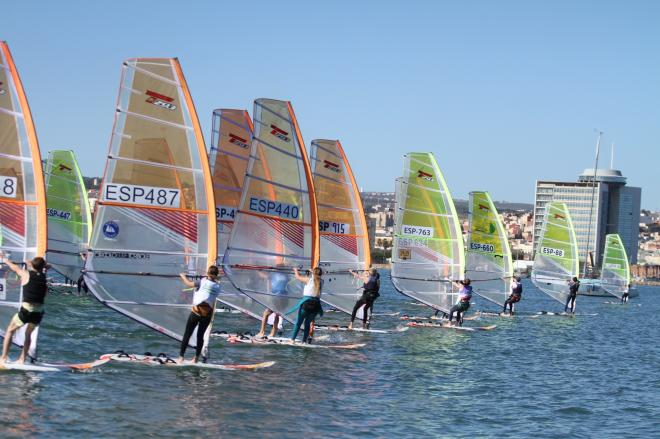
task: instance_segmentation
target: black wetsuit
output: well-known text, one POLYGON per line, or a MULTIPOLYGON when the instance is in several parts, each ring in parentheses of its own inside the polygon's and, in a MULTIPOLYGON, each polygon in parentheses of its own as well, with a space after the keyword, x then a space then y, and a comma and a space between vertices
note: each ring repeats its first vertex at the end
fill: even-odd
MULTIPOLYGON (((38 272, 29 270, 29 281, 23 287, 23 294, 22 301, 31 304, 43 306, 48 289, 46 275, 44 272, 38 272)), ((43 311, 35 311, 31 312, 21 306, 18 313, 18 316, 21 321, 26 324, 30 324, 39 325, 43 317, 44 313, 43 311)))
POLYGON ((366 327, 370 312, 373 312, 373 307, 375 300, 379 297, 380 277, 379 273, 376 273, 376 275, 370 276, 367 282, 363 284, 364 292, 353 308, 351 316, 351 323, 354 322, 357 312, 360 307, 364 306, 363 317, 363 326, 366 327))
POLYGON ((89 290, 83 275, 81 274, 77 282, 77 291, 78 295, 81 295, 81 291, 83 291, 84 290, 86 294, 89 293, 89 290))
POLYGON ((564 312, 568 312, 569 306, 571 310, 571 312, 573 312, 575 304, 576 297, 580 286, 580 282, 578 281, 574 282, 572 280, 569 284, 569 295, 567 299, 564 312))
POLYGON ((468 310, 470 306, 470 301, 472 297, 472 287, 468 285, 462 287, 461 291, 459 292, 460 302, 450 308, 449 318, 449 322, 452 323, 454 313, 456 313, 456 319, 459 324, 462 324, 462 314, 468 310))
POLYGON ((504 303, 503 313, 505 313, 508 304, 510 310, 510 314, 513 315, 514 311, 513 310, 513 304, 519 302, 523 291, 522 284, 519 282, 517 282, 517 286, 513 290, 511 294, 504 303))

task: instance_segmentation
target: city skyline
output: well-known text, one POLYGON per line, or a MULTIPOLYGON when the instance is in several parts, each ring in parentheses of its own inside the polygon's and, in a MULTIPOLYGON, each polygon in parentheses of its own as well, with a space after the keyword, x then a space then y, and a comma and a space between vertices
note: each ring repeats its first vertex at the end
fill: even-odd
POLYGON ((179 56, 195 101, 207 143, 210 139, 211 111, 217 107, 252 109, 253 98, 270 97, 291 100, 308 147, 313 138, 340 138, 362 189, 366 191, 392 191, 402 165, 401 155, 410 150, 434 151, 454 198, 466 200, 471 190, 488 190, 494 199, 532 203, 537 180, 570 180, 593 164, 597 128, 604 131, 600 167, 609 168, 611 142, 616 143, 614 166, 628 176, 628 184, 643 187, 642 208, 660 211, 660 189, 654 183, 655 164, 660 161, 657 133, 660 63, 657 57, 660 33, 656 25, 660 4, 628 5, 559 2, 551 5, 477 2, 477 7, 443 4, 377 4, 371 2, 313 5, 295 1, 272 9, 268 3, 230 4, 199 2, 178 10, 176 23, 166 0, 161 8, 119 1, 101 14, 81 3, 11 3, 6 6, 7 21, 0 38, 9 42, 32 108, 43 155, 54 148, 74 149, 85 175, 102 175, 118 89, 121 61, 134 56, 179 56))

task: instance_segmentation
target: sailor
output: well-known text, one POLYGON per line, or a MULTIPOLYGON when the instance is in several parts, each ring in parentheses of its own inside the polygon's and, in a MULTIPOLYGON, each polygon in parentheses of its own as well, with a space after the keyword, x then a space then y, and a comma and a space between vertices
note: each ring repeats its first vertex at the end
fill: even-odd
POLYGON ((303 294, 303 298, 297 306, 298 310, 297 318, 291 339, 293 343, 296 340, 300 327, 304 325, 303 339, 303 343, 311 342, 309 338, 311 326, 318 314, 323 315, 323 311, 320 300, 323 284, 322 276, 323 272, 320 267, 313 268, 313 275, 310 277, 300 275, 298 269, 294 267, 294 273, 296 280, 305 283, 303 294))
POLYGON ((469 309, 470 305, 470 301, 472 297, 472 288, 470 285, 470 279, 466 278, 463 280, 454 282, 455 285, 460 288, 459 293, 458 301, 455 305, 450 308, 449 319, 449 325, 453 324, 452 323, 454 313, 456 313, 456 321, 459 326, 462 324, 462 315, 469 309))
MULTIPOLYGON (((286 307, 286 302, 287 288, 289 280, 289 276, 280 270, 286 268, 286 264, 279 264, 276 266, 277 270, 269 274, 269 280, 271 293, 274 295, 273 300, 276 305, 282 305, 280 308, 286 307)), ((262 337, 265 335, 265 331, 269 316, 275 312, 267 307, 263 312, 260 330, 256 337, 262 337)), ((276 335, 279 324, 280 318, 279 314, 275 313, 272 328, 268 337, 273 337, 276 335)), ((259 275, 263 277, 261 272, 259 275)))
POLYGON ((22 351, 16 363, 23 364, 29 352, 31 343, 31 335, 35 328, 39 326, 44 314, 44 302, 48 289, 45 271, 47 267, 45 258, 38 256, 26 263, 27 269, 21 268, 6 258, 4 254, 0 250, 0 256, 5 264, 20 277, 23 287, 22 302, 18 313, 13 316, 6 330, 4 339, 2 355, 0 358, 0 364, 7 361, 11 341, 15 332, 24 325, 26 325, 22 351))
POLYGON ((182 282, 187 286, 196 289, 193 295, 192 308, 187 321, 180 349, 180 355, 177 362, 182 363, 184 359, 184 355, 193 332, 197 328, 196 352, 192 360, 193 363, 197 363, 203 349, 205 333, 212 320, 214 311, 214 306, 217 297, 221 291, 220 285, 218 284, 219 270, 217 266, 213 265, 207 269, 207 276, 196 282, 189 280, 184 272, 180 274, 182 282))
POLYGON ((629 298, 629 291, 632 286, 632 284, 628 284, 628 288, 623 294, 621 298, 621 303, 627 303, 629 298))
POLYGON ((513 304, 520 301, 523 290, 520 276, 515 276, 511 284, 511 293, 504 303, 503 314, 506 314, 507 305, 509 306, 510 312, 509 310, 510 315, 514 315, 513 304))
POLYGON ((577 277, 573 277, 572 279, 567 282, 569 287, 569 294, 566 303, 564 313, 568 312, 569 306, 571 313, 574 313, 576 296, 580 286, 580 283, 577 277))
POLYGON ((348 271, 356 278, 363 280, 363 294, 356 302, 352 311, 350 324, 348 326, 349 330, 353 329, 353 325, 357 312, 360 307, 364 306, 363 313, 363 323, 362 325, 363 329, 368 329, 369 325, 368 321, 370 313, 372 313, 375 300, 380 296, 379 292, 380 284, 380 275, 375 267, 370 269, 361 275, 351 270, 348 271))

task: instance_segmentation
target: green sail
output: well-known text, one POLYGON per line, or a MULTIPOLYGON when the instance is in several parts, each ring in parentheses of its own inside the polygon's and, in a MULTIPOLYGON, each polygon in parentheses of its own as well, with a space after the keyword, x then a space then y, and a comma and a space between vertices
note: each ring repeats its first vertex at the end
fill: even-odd
POLYGON ((617 297, 621 298, 624 293, 628 292, 630 283, 630 271, 628 259, 625 248, 619 235, 617 234, 608 234, 606 237, 605 247, 601 272, 601 285, 604 290, 617 297))
POLYGON ((568 280, 578 276, 578 252, 576 236, 570 215, 567 207, 564 203, 553 202, 546 204, 544 219, 534 259, 534 264, 531 277, 535 286, 564 305, 569 295, 568 280))
POLYGON ((91 233, 91 214, 87 194, 79 167, 72 151, 56 150, 49 153, 45 171, 46 198, 48 221, 48 236, 47 259, 54 269, 71 280, 77 280, 85 263, 80 255, 86 253, 91 233))
POLYGON ((497 211, 488 192, 480 192, 476 191, 470 193, 468 217, 469 221, 466 256, 466 277, 470 279, 475 292, 482 297, 499 305, 503 306, 505 300, 509 297, 513 272, 513 265, 511 252, 506 231, 497 211))
POLYGON ((404 156, 404 177, 397 180, 396 193, 397 208, 395 220, 392 260, 392 280, 395 287, 399 292, 445 313, 457 301, 457 290, 452 282, 462 278, 464 269, 464 245, 459 222, 451 195, 437 163, 432 153, 409 153, 404 156))

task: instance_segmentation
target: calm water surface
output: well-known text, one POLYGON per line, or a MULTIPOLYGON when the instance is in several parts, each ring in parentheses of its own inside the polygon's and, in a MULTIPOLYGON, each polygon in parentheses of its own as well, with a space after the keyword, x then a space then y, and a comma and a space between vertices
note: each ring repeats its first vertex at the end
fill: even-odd
MULTIPOLYGON (((640 296, 625 306, 605 304, 605 298, 578 297, 578 311, 597 316, 485 319, 465 325, 498 324, 494 331, 468 334, 436 329, 417 329, 389 335, 333 333, 329 339, 336 342, 362 341, 368 344, 362 350, 346 351, 222 344, 218 340, 213 346, 213 361, 237 363, 276 360, 276 366, 256 372, 204 371, 110 364, 89 373, 0 373, 0 437, 144 436, 149 437, 191 436, 228 437, 547 437, 660 437, 660 349, 659 336, 660 288, 639 286, 640 296)), ((90 298, 50 295, 39 344, 42 361, 88 361, 103 353, 123 349, 129 352, 177 352, 177 343, 119 315, 90 298)), ((376 306, 376 312, 401 311, 412 314, 429 314, 425 308, 411 305, 384 281, 384 291, 376 306)), ((518 311, 560 310, 561 306, 545 297, 528 282, 518 311)), ((236 315, 218 314, 215 328, 231 330, 256 330, 253 320, 236 315)), ((373 327, 392 328, 400 323, 396 317, 376 317, 373 327)), ((327 313, 322 322, 347 320, 337 313, 327 313)), ((489 308, 486 302, 478 299, 472 310, 489 308)))

